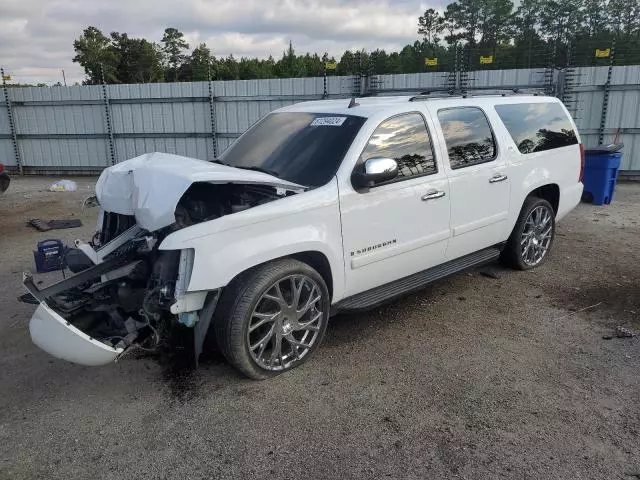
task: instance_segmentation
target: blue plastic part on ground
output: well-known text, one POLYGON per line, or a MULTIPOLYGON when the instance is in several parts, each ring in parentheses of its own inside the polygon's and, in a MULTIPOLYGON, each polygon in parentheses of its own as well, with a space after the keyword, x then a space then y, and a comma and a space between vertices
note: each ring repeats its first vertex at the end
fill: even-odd
POLYGON ((37 249, 33 251, 36 270, 39 273, 43 273, 52 271, 61 270, 64 268, 64 253, 65 247, 63 241, 56 239, 50 239, 38 242, 37 249))
POLYGON ((585 153, 585 168, 583 181, 585 193, 583 197, 591 198, 592 203, 596 205, 609 204, 613 199, 615 187, 621 162, 622 152, 593 151, 587 150, 585 153))

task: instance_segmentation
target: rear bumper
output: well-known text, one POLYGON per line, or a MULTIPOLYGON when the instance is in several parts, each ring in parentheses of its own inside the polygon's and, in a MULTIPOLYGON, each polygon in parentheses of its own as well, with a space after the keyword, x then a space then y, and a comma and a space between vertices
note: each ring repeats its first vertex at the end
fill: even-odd
POLYGON ((1 172, 0 175, 0 193, 4 193, 8 188, 10 184, 10 177, 7 172, 1 172))
POLYGON ((578 183, 574 185, 563 189, 560 194, 560 200, 556 217, 556 221, 561 219, 578 205, 581 199, 584 187, 582 183, 578 183))
POLYGON ((90 337, 69 323, 61 316, 47 306, 45 302, 41 302, 30 320, 29 328, 32 341, 41 349, 58 358, 82 365, 93 366, 105 365, 114 361, 123 353, 124 349, 111 347, 90 337))

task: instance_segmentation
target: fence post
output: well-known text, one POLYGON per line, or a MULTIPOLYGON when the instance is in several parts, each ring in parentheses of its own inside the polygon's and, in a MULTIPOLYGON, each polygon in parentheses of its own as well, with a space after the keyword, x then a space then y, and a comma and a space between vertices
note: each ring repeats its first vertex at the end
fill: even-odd
POLYGON ((609 60, 606 83, 605 82, 604 88, 602 108, 599 129, 598 144, 602 146, 604 139, 604 132, 609 102, 610 90, 612 73, 614 61, 615 49, 615 39, 612 39, 609 60))
POLYGON ((325 64, 323 79, 323 99, 327 99, 328 98, 327 79, 327 74, 326 61, 325 64))
POLYGON ((208 81, 209 95, 210 111, 212 139, 213 153, 214 161, 218 156, 219 152, 218 151, 217 126, 216 109, 214 93, 213 82, 210 77, 208 81))
POLYGON ((562 84, 559 71, 556 84, 554 85, 556 70, 556 42, 554 42, 552 47, 547 47, 547 60, 544 75, 544 85, 545 94, 549 96, 561 96, 557 94, 557 86, 562 84))
POLYGON ((446 88, 453 92, 457 89, 458 77, 458 71, 459 67, 458 62, 458 46, 457 42, 454 46, 454 55, 452 63, 452 69, 448 73, 445 78, 445 88, 446 88))
POLYGON ((464 46, 460 46, 461 50, 459 61, 459 68, 458 72, 459 84, 459 89, 462 94, 466 94, 469 87, 469 77, 470 57, 471 53, 470 49, 466 43, 464 46))
POLYGON ((104 76, 104 71, 101 65, 102 86, 105 111, 105 119, 108 137, 107 139, 108 143, 110 165, 116 165, 116 156, 113 132, 111 114, 111 105, 107 87, 104 76))
POLYGON ((3 92, 6 104, 11 136, 13 145, 14 155, 20 176, 23 174, 23 168, 18 141, 16 127, 13 114, 13 110, 9 94, 8 88, 6 84, 4 68, 0 68, 0 75, 2 78, 3 92))

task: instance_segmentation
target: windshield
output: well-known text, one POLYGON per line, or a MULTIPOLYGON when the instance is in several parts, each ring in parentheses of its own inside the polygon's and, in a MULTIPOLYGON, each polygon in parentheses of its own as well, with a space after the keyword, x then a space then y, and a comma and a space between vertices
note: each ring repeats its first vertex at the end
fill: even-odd
POLYGON ((301 112, 282 112, 268 115, 252 127, 222 154, 219 162, 233 167, 251 169, 267 172, 282 179, 302 185, 313 187, 324 185, 334 176, 348 149, 366 119, 358 116, 301 112))

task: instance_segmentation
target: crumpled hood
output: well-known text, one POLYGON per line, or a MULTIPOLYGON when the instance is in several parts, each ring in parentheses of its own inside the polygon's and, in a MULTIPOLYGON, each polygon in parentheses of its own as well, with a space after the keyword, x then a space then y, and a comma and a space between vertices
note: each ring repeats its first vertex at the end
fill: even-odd
POLYGON ((154 231, 172 224, 175 220, 174 212, 181 197, 192 184, 197 182, 220 183, 258 184, 298 191, 303 191, 306 187, 286 181, 265 173, 240 169, 186 157, 164 153, 155 152, 142 155, 105 169, 100 176, 96 185, 96 195, 104 211, 128 215, 134 215, 139 226, 149 231, 154 231))

